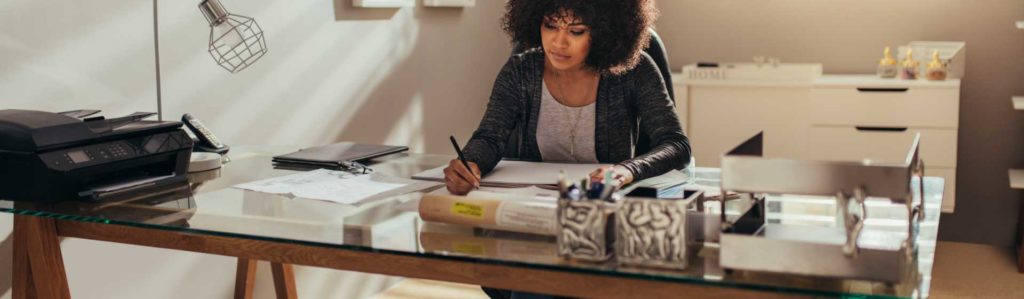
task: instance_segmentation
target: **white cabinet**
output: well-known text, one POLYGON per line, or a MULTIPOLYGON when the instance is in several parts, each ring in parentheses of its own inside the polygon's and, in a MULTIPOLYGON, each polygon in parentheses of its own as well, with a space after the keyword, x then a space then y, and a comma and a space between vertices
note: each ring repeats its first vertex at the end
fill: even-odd
POLYGON ((722 154, 759 131, 765 131, 765 156, 841 161, 857 161, 868 160, 874 163, 898 162, 906 158, 902 151, 908 148, 917 132, 921 134, 921 154, 926 166, 926 175, 944 177, 946 181, 942 211, 954 211, 960 83, 959 79, 939 81, 881 79, 871 75, 824 75, 810 81, 792 81, 707 79, 689 80, 676 73, 673 79, 677 92, 677 112, 683 120, 698 166, 717 167, 722 154))
POLYGON ((764 149, 766 156, 785 157, 801 157, 807 129, 806 121, 808 88, 792 87, 775 88, 769 87, 734 87, 714 86, 690 88, 688 105, 691 112, 687 117, 682 117, 687 125, 685 129, 691 142, 692 151, 698 166, 718 166, 721 154, 761 131, 766 135, 764 149))

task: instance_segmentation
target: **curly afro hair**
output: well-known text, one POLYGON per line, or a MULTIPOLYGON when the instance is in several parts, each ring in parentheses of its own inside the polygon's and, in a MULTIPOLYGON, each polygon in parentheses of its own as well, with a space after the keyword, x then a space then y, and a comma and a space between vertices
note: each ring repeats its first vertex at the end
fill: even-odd
POLYGON ((600 72, 608 72, 619 74, 635 67, 639 60, 642 51, 650 39, 650 35, 647 30, 658 16, 658 12, 652 0, 509 0, 506 5, 506 12, 501 21, 503 30, 510 36, 513 43, 529 49, 542 47, 540 28, 546 17, 561 18, 566 13, 570 12, 584 24, 591 28, 591 49, 584 63, 590 68, 600 72))

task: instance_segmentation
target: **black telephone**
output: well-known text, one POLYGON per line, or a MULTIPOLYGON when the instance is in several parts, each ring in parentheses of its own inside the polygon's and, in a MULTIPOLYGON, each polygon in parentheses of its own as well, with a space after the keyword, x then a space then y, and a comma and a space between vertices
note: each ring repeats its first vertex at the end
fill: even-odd
POLYGON ((198 141, 194 147, 194 151, 203 152, 211 152, 223 155, 227 153, 230 147, 223 143, 211 132, 207 129, 205 125, 196 118, 190 114, 187 113, 182 116, 182 121, 188 128, 198 139, 198 141))

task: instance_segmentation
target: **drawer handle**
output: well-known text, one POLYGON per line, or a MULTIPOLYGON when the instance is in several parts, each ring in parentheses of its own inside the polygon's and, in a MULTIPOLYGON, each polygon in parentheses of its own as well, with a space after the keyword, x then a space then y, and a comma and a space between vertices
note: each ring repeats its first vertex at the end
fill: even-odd
POLYGON ((883 132, 904 132, 908 130, 908 127, 882 127, 862 126, 856 126, 856 130, 859 131, 883 132))
POLYGON ((910 89, 908 88, 873 88, 859 87, 856 89, 860 92, 884 92, 891 93, 906 92, 910 89))

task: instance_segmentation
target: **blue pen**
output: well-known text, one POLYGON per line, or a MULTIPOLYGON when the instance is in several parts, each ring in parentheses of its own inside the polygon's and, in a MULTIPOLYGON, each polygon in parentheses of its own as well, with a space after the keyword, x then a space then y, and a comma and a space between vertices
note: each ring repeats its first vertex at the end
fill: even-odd
POLYGON ((590 199, 601 199, 602 193, 603 195, 604 186, 601 182, 595 181, 591 183, 591 187, 588 191, 587 197, 590 199))

